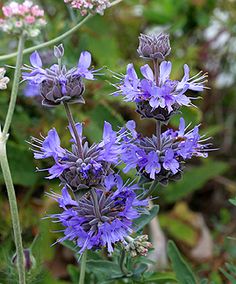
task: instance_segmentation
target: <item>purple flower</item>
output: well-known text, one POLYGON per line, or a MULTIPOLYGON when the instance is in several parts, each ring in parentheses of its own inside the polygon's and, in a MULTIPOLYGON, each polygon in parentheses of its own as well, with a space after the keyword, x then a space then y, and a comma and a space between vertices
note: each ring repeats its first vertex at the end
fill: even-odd
MULTIPOLYGON (((42 60, 36 50, 30 57, 31 66, 25 65, 22 69, 27 72, 23 72, 22 75, 23 79, 33 85, 37 86, 43 99, 42 104, 49 107, 53 107, 60 104, 64 102, 71 103, 85 103, 82 95, 85 89, 84 82, 83 84, 82 77, 90 80, 94 79, 95 70, 89 68, 91 64, 91 54, 87 51, 82 52, 79 59, 77 67, 67 70, 66 66, 62 64, 54 64, 48 68, 43 68, 42 60)), ((54 54, 56 58, 61 60, 64 52, 63 45, 58 45, 60 46, 54 48, 54 54), (58 52, 62 50, 63 52, 58 52)))
POLYGON ((29 83, 28 83, 25 88, 24 87, 23 94, 27 97, 31 97, 29 98, 35 97, 40 95, 40 89, 38 85, 39 84, 29 83))
POLYGON ((152 151, 148 153, 147 158, 147 164, 145 166, 145 171, 149 174, 151 179, 155 179, 156 174, 158 174, 161 170, 161 166, 159 162, 159 158, 156 152, 154 151, 152 151))
POLYGON ((205 88, 204 85, 207 74, 203 74, 200 72, 191 78, 189 74, 190 72, 189 68, 187 64, 184 65, 184 75, 181 81, 171 80, 170 77, 172 66, 171 62, 167 61, 162 61, 159 67, 159 75, 157 79, 155 77, 151 67, 147 64, 141 67, 140 70, 143 78, 139 79, 132 64, 127 65, 127 72, 125 76, 121 77, 121 81, 116 85, 117 91, 116 93, 123 95, 125 101, 134 101, 137 105, 137 111, 144 117, 153 117, 158 120, 168 121, 171 114, 173 114, 182 106, 192 106, 191 98, 187 97, 185 93, 189 90, 196 91, 201 91, 205 88))
POLYGON ((104 160, 111 163, 117 163, 118 161, 119 156, 120 152, 119 137, 117 137, 117 133, 116 132, 112 130, 112 128, 111 124, 105 121, 104 124, 103 135, 103 139, 99 144, 98 146, 102 148, 101 149, 99 156, 99 159, 104 160))
POLYGON ((179 164, 177 160, 174 157, 174 151, 172 149, 168 149, 165 153, 164 161, 163 163, 163 167, 167 170, 171 170, 173 174, 176 174, 177 173, 179 168, 179 164))
POLYGON ((133 66, 133 64, 128 64, 127 67, 127 73, 124 77, 122 84, 117 88, 121 90, 120 91, 125 97, 125 101, 134 101, 138 100, 140 91, 140 80, 139 80, 136 72, 133 66))
POLYGON ((33 144, 31 144, 35 147, 34 154, 34 158, 37 159, 44 159, 49 157, 53 157, 56 160, 65 156, 66 152, 60 145, 60 139, 57 132, 55 128, 52 128, 48 133, 48 134, 44 140, 33 138, 33 144))
POLYGON ((199 130, 198 126, 194 127, 192 130, 186 131, 185 122, 182 117, 180 120, 179 130, 175 131, 173 129, 169 129, 161 134, 160 149, 157 142, 157 137, 153 135, 151 138, 147 137, 141 137, 141 135, 136 132, 134 123, 132 123, 132 128, 130 129, 126 128, 126 130, 122 129, 122 132, 126 134, 122 136, 121 141, 122 150, 120 157, 125 165, 124 172, 127 172, 132 169, 136 168, 138 172, 151 179, 155 179, 166 182, 166 180, 172 178, 182 171, 182 164, 185 160, 190 159, 195 156, 207 157, 207 149, 211 144, 203 144, 204 141, 199 134, 199 130))
POLYGON ((48 169, 48 171, 50 175, 47 177, 45 178, 50 179, 52 179, 57 178, 61 176, 65 170, 69 168, 69 165, 67 164, 63 164, 59 162, 56 161, 55 165, 54 165, 48 169))
POLYGON ((42 139, 32 138, 32 143, 35 159, 43 159, 53 157, 54 159, 54 165, 46 170, 47 170, 49 174, 48 179, 58 178, 75 192, 81 189, 89 188, 92 186, 100 184, 107 174, 111 173, 111 165, 117 164, 119 161, 119 157, 122 151, 120 143, 121 137, 126 134, 113 131, 111 126, 108 122, 104 122, 104 129, 103 138, 101 142, 97 144, 95 143, 90 146, 83 135, 82 137, 83 131, 82 124, 77 122, 76 127, 79 138, 82 143, 82 157, 80 154, 73 130, 69 126, 69 129, 72 139, 70 140, 71 144, 71 149, 63 149, 60 144, 60 139, 55 129, 50 130, 46 138, 42 139))
POLYGON ((78 62, 77 69, 74 74, 79 75, 89 80, 94 80, 94 76, 93 74, 95 71, 87 69, 90 67, 91 63, 91 54, 87 51, 83 51, 81 54, 78 62))
POLYGON ((132 224, 133 220, 140 216, 143 207, 149 205, 147 200, 138 201, 135 191, 138 187, 135 185, 130 186, 123 183, 122 178, 118 175, 108 175, 100 186, 92 189, 78 201, 73 200, 65 187, 62 191, 62 196, 52 193, 49 195, 58 201, 59 206, 63 209, 62 213, 51 215, 51 217, 61 223, 64 228, 64 237, 58 240, 58 242, 62 242, 65 240, 70 240, 75 242, 79 249, 79 253, 83 253, 87 249, 91 249, 93 250, 100 249, 105 246, 110 254, 114 249, 114 245, 119 242, 126 243, 125 238, 132 233, 132 224))

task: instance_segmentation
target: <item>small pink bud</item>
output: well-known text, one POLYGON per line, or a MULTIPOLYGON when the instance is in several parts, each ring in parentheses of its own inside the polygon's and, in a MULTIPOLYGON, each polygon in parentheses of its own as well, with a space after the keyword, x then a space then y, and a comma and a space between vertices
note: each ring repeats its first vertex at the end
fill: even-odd
POLYGON ((3 6, 2 9, 3 13, 5 17, 11 17, 12 15, 12 9, 8 6, 3 6))
POLYGON ((29 24, 33 24, 35 21, 35 17, 33 16, 26 16, 25 18, 25 22, 29 24))

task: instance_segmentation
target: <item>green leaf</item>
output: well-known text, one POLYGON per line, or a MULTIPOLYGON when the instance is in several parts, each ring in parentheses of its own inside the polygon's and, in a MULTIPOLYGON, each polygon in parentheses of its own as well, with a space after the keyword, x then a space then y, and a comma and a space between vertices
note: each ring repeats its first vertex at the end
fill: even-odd
POLYGON ((229 201, 232 205, 236 206, 236 197, 233 199, 229 199, 229 201))
POLYGON ((87 261, 87 268, 92 272, 95 274, 101 274, 101 273, 105 275, 111 276, 111 275, 115 277, 116 275, 120 275, 121 273, 120 268, 118 264, 110 261, 100 260, 91 260, 87 261))
POLYGON ((146 279, 144 279, 144 283, 149 283, 149 282, 161 284, 172 283, 177 283, 177 280, 174 273, 170 272, 156 272, 146 279))
POLYGON ((69 274, 73 284, 77 284, 79 281, 79 272, 78 267, 77 267, 73 265, 68 265, 67 268, 67 270, 69 274))
POLYGON ((183 179, 179 181, 174 183, 170 183, 166 189, 165 188, 165 193, 162 197, 168 202, 175 202, 179 200, 202 187, 207 181, 225 172, 229 168, 228 164, 220 161, 211 160, 207 158, 201 166, 195 166, 190 169, 184 173, 183 179))
POLYGON ((173 241, 169 241, 168 243, 167 252, 172 264, 173 270, 175 271, 177 280, 182 284, 197 284, 197 282, 192 270, 191 269, 186 261, 184 260, 175 244, 173 241))
POLYGON ((140 278, 144 272, 148 269, 148 265, 146 263, 142 263, 135 269, 133 274, 134 278, 140 279, 140 278))
POLYGON ((137 232, 141 230, 146 225, 155 217, 157 216, 159 209, 159 205, 154 205, 149 212, 149 214, 143 214, 133 222, 134 228, 135 231, 137 232))
POLYGON ((172 218, 171 216, 165 215, 160 215, 159 218, 160 224, 163 229, 167 230, 168 234, 170 234, 171 238, 182 241, 186 244, 190 246, 194 246, 195 245, 198 238, 198 234, 196 230, 189 224, 185 222, 176 218, 172 218))
POLYGON ((220 270, 224 275, 230 282, 232 284, 236 284, 236 266, 232 264, 228 263, 225 264, 228 271, 227 271, 222 268, 220 268, 220 270))
MULTIPOLYGON (((33 161, 33 157, 32 153, 28 150, 28 147, 25 147, 12 142, 7 143, 7 151, 10 169, 11 171, 14 184, 26 186, 32 186, 36 184, 37 178, 37 174, 35 173, 35 169, 33 161)), ((0 172, 0 183, 3 183, 3 177, 1 171, 0 172)))

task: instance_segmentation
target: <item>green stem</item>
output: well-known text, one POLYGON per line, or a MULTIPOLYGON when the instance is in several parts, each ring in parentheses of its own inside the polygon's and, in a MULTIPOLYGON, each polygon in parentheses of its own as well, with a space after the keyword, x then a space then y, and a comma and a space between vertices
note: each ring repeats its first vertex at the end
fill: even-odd
MULTIPOLYGON (((93 15, 89 14, 80 22, 75 26, 66 32, 59 36, 53 39, 43 43, 37 45, 26 49, 23 52, 23 54, 26 54, 31 53, 37 50, 53 45, 63 40, 70 35, 79 29, 88 19, 92 17, 92 16, 93 15)), ((17 54, 17 52, 12 53, 7 55, 0 56, 0 61, 6 60, 16 56, 17 54)))
POLYGON ((87 251, 85 250, 82 256, 81 261, 80 275, 79 280, 79 284, 84 284, 85 276, 86 265, 87 255, 87 251))
POLYGON ((12 220, 12 224, 14 233, 14 237, 16 248, 17 261, 17 265, 19 280, 19 284, 25 284, 25 274, 24 257, 22 241, 21 234, 21 230, 18 212, 16 197, 13 183, 7 157, 6 148, 6 142, 7 136, 3 136, 3 133, 0 132, 0 162, 3 174, 4 180, 6 185, 7 191, 10 207, 11 216, 12 220))
POLYGON ((130 276, 132 275, 132 271, 131 273, 127 268, 125 264, 126 258, 126 254, 124 249, 122 249, 121 252, 119 264, 120 264, 120 268, 122 272, 125 276, 130 276))
POLYGON ((157 149, 160 150, 161 146, 161 122, 158 120, 156 120, 156 130, 157 144, 157 149))
MULTIPOLYGON (((160 150, 161 146, 161 123, 158 119, 156 122, 156 129, 157 145, 157 149, 160 150)), ((159 64, 158 59, 154 59, 153 61, 154 71, 154 75, 156 84, 158 87, 159 81, 159 64)))
POLYGON ((11 94, 10 101, 6 118, 3 130, 3 136, 5 136, 7 135, 11 124, 12 118, 14 112, 19 85, 21 73, 21 69, 23 57, 23 53, 25 40, 25 36, 23 33, 20 37, 18 45, 17 59, 16 64, 15 70, 14 77, 11 94))
POLYGON ((156 85, 158 85, 159 81, 159 64, 158 59, 155 59, 153 60, 154 72, 156 85))
POLYGON ((9 202, 12 221, 17 258, 17 266, 20 284, 25 284, 25 274, 24 255, 21 234, 21 229, 20 224, 17 204, 15 192, 10 170, 8 160, 7 158, 6 145, 8 137, 8 133, 11 123, 15 107, 18 90, 21 72, 21 68, 23 57, 23 52, 25 39, 25 35, 23 33, 19 39, 18 48, 16 66, 14 76, 13 84, 11 94, 10 101, 6 118, 3 130, 3 132, 0 131, 0 162, 3 174, 4 180, 6 185, 9 202))
MULTIPOLYGON (((88 14, 84 19, 72 28, 66 32, 59 36, 53 39, 43 43, 37 45, 26 49, 23 52, 23 54, 28 54, 40 49, 53 45, 63 40, 67 37, 75 32, 86 22, 93 16, 92 14, 88 14)), ((6 60, 15 57, 19 53, 15 52, 10 54, 0 56, 0 61, 6 60)), ((110 7, 114 6, 123 1, 121 0, 116 0, 111 3, 110 7)))

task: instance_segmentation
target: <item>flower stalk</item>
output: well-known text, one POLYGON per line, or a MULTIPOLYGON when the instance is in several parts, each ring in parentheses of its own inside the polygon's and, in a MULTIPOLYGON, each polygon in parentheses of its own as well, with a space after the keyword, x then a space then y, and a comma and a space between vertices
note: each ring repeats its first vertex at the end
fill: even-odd
MULTIPOLYGON (((66 32, 59 36, 53 39, 48 41, 34 46, 26 49, 23 52, 24 55, 27 54, 31 53, 35 51, 55 44, 59 42, 62 42, 65 38, 69 36, 78 30, 88 19, 92 17, 92 16, 93 15, 89 14, 81 21, 76 25, 66 32)), ((17 52, 13 52, 13 53, 1 56, 0 57, 0 61, 6 60, 14 57, 17 56, 17 52)))
POLYGON ((20 37, 19 39, 17 56, 16 65, 14 76, 14 79, 11 94, 10 101, 6 118, 3 130, 3 135, 7 135, 10 127, 14 111, 15 107, 16 101, 19 85, 21 73, 21 69, 23 57, 23 53, 25 40, 25 34, 23 33, 20 37))
POLYGON ((16 248, 17 260, 17 266, 19 278, 19 284, 25 284, 25 276, 24 257, 22 241, 21 234, 21 229, 20 224, 17 204, 15 192, 10 170, 7 157, 6 148, 6 136, 4 136, 1 132, 0 134, 0 162, 3 174, 4 180, 6 185, 9 202, 12 221, 12 225, 13 227, 15 244, 16 248))
POLYGON ((81 259, 81 267, 80 271, 79 284, 84 284, 85 277, 86 267, 87 255, 87 251, 84 251, 84 252, 81 259))
MULTIPOLYGON (((156 120, 156 130, 157 144, 157 148, 160 149, 161 139, 161 122, 160 120, 156 120)), ((159 64, 158 59, 154 59, 153 61, 154 71, 154 75, 156 84, 158 85, 159 71, 159 64)))
POLYGON ((15 107, 18 90, 19 83, 20 79, 22 62, 23 58, 23 53, 25 38, 24 32, 20 37, 18 45, 18 52, 15 71, 10 101, 4 127, 2 133, 0 130, 0 161, 4 179, 6 185, 9 202, 12 221, 17 258, 17 266, 20 284, 25 284, 25 278, 24 255, 21 234, 21 229, 20 224, 17 204, 15 192, 11 174, 8 161, 6 149, 6 145, 9 134, 8 133, 11 123, 15 107))
POLYGON ((156 121, 156 131, 157 143, 157 147, 160 151, 161 145, 161 121, 157 120, 156 121))

